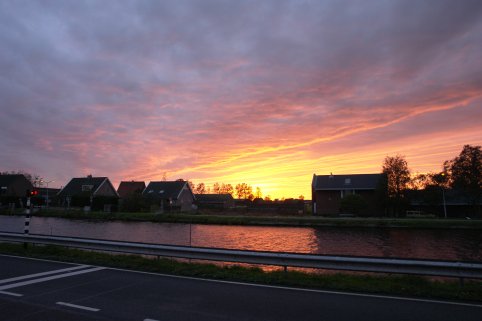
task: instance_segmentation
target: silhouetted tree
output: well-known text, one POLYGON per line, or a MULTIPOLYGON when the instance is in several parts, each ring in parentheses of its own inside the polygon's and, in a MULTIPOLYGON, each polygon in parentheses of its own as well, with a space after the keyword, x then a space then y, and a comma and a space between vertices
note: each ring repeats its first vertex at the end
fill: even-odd
POLYGON ((387 179, 387 190, 389 199, 393 205, 393 208, 396 216, 400 215, 402 208, 402 200, 404 197, 404 193, 408 186, 410 182, 410 172, 407 161, 406 161, 404 156, 398 155, 393 157, 387 156, 384 160, 382 172, 386 175, 387 179))
POLYGON ((482 153, 481 146, 477 146, 465 145, 458 157, 444 163, 445 168, 449 174, 450 178, 450 185, 455 189, 457 189, 463 192, 469 197, 471 202, 474 207, 474 211, 480 212, 480 207, 482 184, 482 153))
POLYGON ((188 184, 192 192, 195 193, 195 189, 196 189, 195 185, 192 181, 188 181, 188 184))
POLYGON ((252 193, 252 187, 245 183, 239 183, 241 184, 237 184, 235 188, 237 196, 240 199, 253 199, 254 197, 252 193))
POLYGON ((224 184, 223 182, 222 187, 222 193, 224 194, 228 194, 233 195, 234 193, 234 189, 232 185, 230 184, 224 184))
POLYGON ((417 197, 418 201, 422 202, 426 207, 429 211, 434 213, 438 212, 441 217, 444 213, 444 209, 439 205, 443 202, 445 190, 449 188, 449 176, 445 168, 442 172, 436 173, 419 174, 412 179, 411 185, 411 189, 418 191, 411 194, 417 197))
POLYGON ((256 198, 261 199, 262 197, 262 193, 260 187, 256 187, 255 199, 256 198))
POLYGON ((198 194, 205 194, 206 192, 206 188, 204 183, 198 183, 197 187, 196 185, 195 193, 198 194))

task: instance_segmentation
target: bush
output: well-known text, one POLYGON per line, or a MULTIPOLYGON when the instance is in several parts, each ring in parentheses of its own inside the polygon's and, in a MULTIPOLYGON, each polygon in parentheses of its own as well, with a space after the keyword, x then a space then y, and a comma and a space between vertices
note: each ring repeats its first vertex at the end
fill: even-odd
POLYGON ((367 208, 368 205, 364 198, 360 195, 356 194, 352 194, 344 197, 341 201, 340 205, 340 209, 341 213, 354 214, 358 214, 367 208))

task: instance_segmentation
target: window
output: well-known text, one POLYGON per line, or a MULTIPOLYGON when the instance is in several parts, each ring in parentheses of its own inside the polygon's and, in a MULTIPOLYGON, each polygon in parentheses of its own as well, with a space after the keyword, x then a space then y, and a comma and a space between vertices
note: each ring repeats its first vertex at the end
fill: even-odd
POLYGON ((82 191, 85 192, 91 191, 93 189, 93 185, 82 185, 82 191))

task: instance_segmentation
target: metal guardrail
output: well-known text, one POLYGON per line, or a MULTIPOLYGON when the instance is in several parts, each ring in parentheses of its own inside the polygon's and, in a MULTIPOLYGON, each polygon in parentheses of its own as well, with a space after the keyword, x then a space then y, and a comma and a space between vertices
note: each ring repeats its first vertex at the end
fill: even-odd
POLYGON ((132 242, 110 241, 106 240, 38 235, 28 235, 17 233, 0 232, 0 241, 28 243, 48 245, 56 245, 74 248, 145 255, 191 259, 281 266, 285 267, 295 267, 368 272, 373 272, 451 277, 482 279, 482 263, 457 262, 390 258, 377 258, 287 253, 222 249, 165 245, 132 242))

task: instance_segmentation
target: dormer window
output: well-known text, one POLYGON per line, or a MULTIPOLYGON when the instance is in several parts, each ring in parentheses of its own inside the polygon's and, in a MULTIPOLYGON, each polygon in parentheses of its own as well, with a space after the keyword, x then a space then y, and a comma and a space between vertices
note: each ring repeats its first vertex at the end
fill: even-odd
POLYGON ((345 178, 345 185, 350 185, 351 183, 351 179, 349 178, 345 178))
POLYGON ((92 191, 93 187, 93 185, 82 185, 82 192, 88 192, 92 191))

